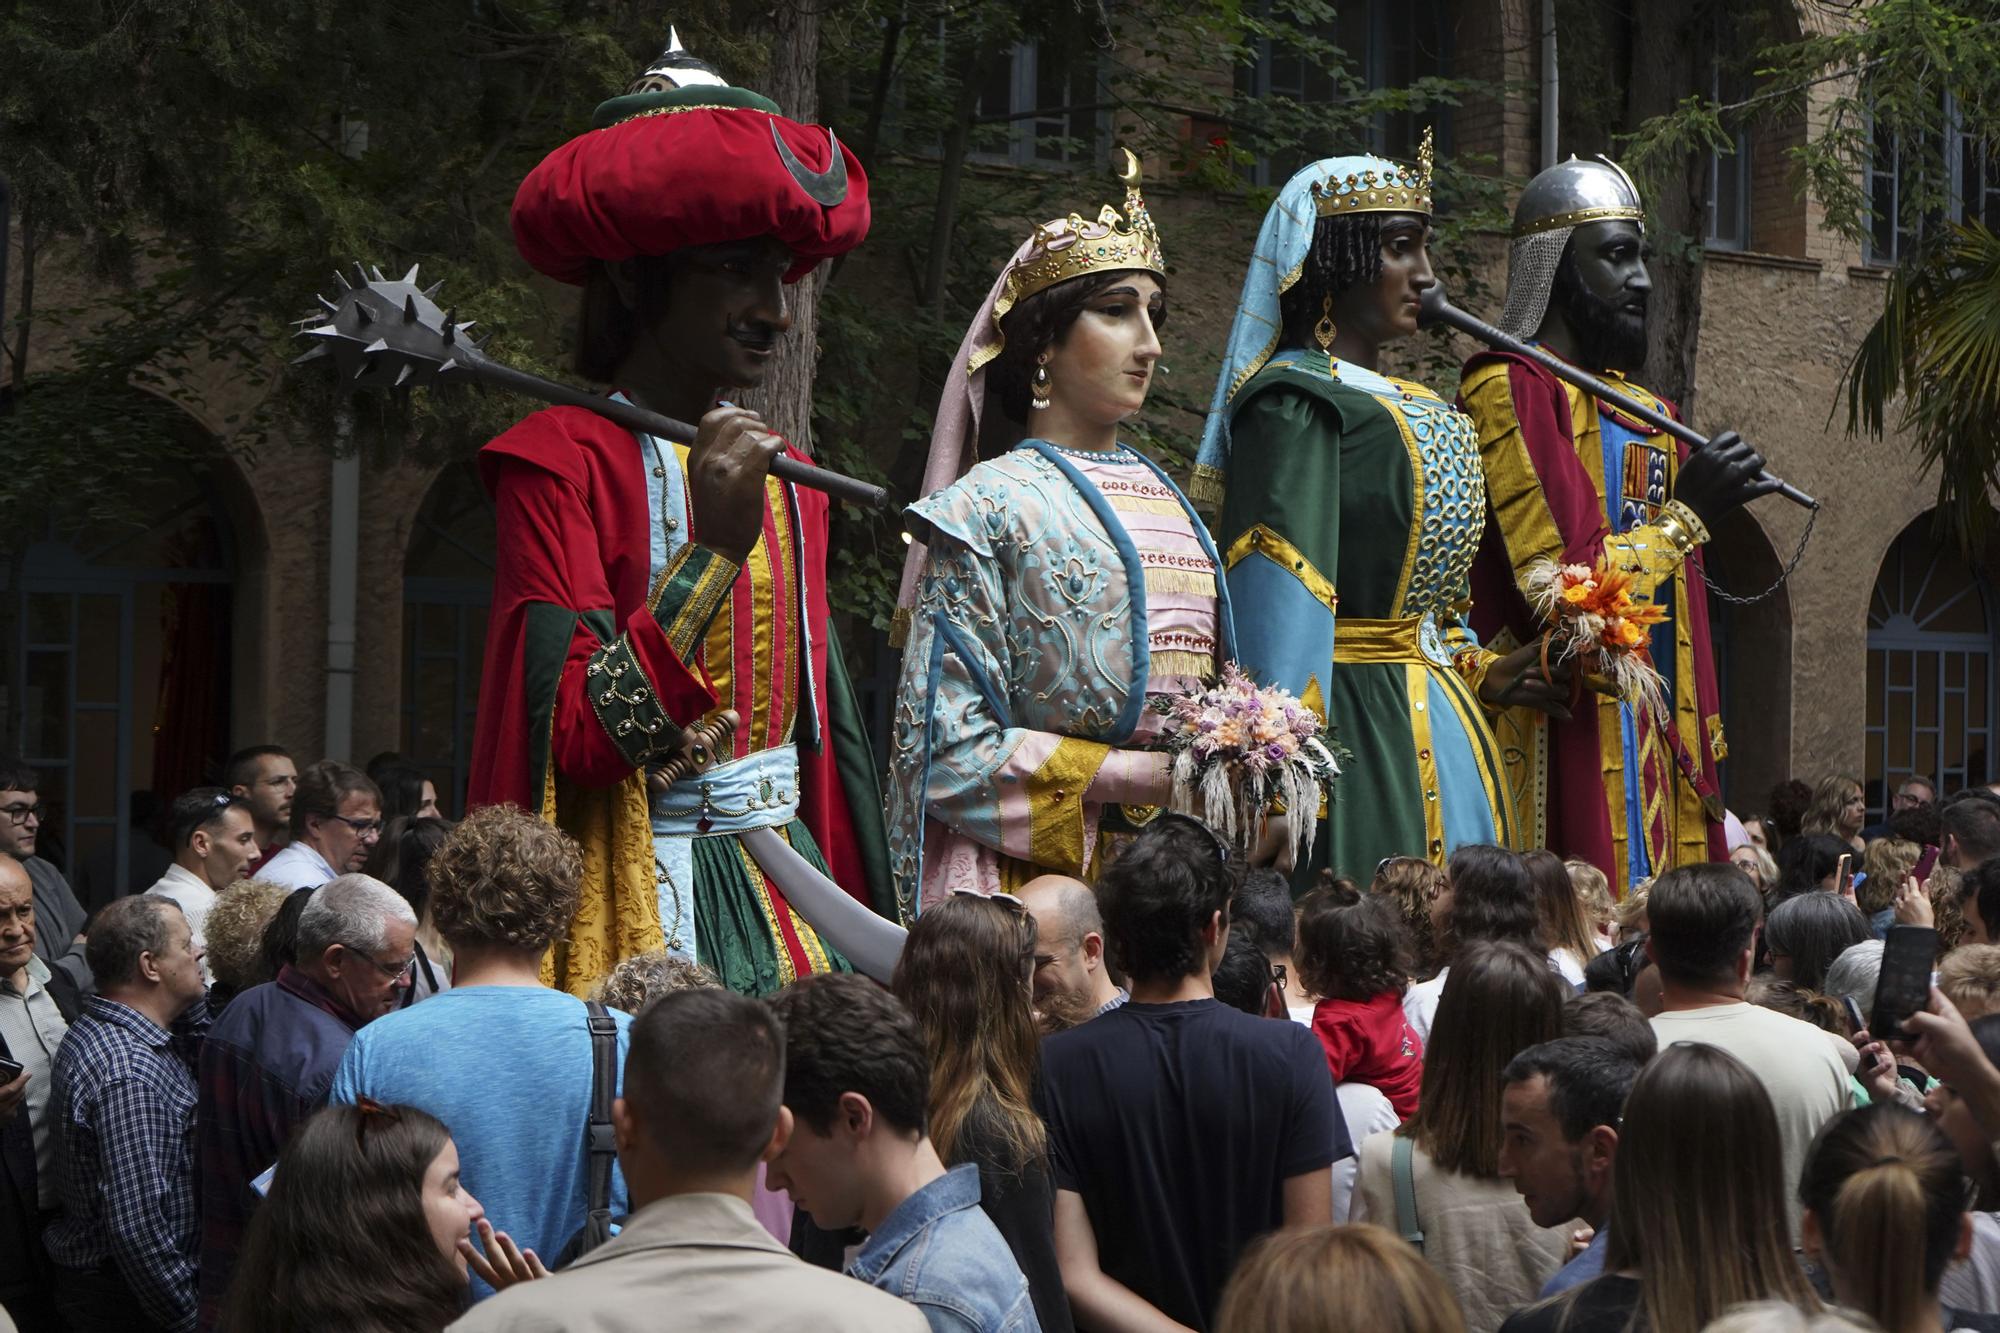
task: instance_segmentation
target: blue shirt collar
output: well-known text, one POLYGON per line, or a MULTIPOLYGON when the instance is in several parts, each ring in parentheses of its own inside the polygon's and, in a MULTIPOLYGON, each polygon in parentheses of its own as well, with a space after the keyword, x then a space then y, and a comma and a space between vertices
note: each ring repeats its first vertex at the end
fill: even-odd
POLYGON ((857 1252, 847 1272, 856 1279, 873 1284, 888 1267, 900 1250, 932 1224, 949 1213, 978 1207, 982 1198, 977 1164, 967 1163, 947 1169, 946 1173, 908 1196, 896 1207, 857 1252))

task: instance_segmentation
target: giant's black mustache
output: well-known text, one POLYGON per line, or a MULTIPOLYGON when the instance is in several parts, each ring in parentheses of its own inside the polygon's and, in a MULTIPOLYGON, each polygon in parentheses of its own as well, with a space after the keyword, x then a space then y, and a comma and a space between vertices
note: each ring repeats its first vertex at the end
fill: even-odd
POLYGON ((757 350, 769 350, 776 346, 781 331, 774 325, 761 321, 731 324, 727 332, 731 339, 747 347, 757 350))

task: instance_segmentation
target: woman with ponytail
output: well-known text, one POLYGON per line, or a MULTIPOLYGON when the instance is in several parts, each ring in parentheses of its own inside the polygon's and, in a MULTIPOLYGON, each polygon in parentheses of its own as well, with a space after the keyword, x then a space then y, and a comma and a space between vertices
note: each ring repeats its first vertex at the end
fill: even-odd
POLYGON ((1878 1104, 1838 1115, 1823 1127, 1810 1150, 1799 1187, 1806 1253, 1827 1268, 1837 1298, 1874 1318, 1887 1333, 1940 1333, 1947 1330, 2000 1331, 2000 1316, 1960 1313, 1941 1306, 1938 1287, 1947 1264, 1968 1254, 1972 1233, 1959 1154, 1942 1133, 1924 1117, 1894 1104, 1878 1104))

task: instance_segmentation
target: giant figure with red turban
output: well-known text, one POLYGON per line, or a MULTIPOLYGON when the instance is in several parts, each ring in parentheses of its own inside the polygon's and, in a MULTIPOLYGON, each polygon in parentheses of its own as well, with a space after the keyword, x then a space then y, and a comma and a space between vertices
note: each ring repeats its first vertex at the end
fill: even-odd
POLYGON ((775 455, 803 456, 724 394, 759 384, 791 320, 788 285, 862 241, 870 220, 863 168, 826 128, 790 121, 766 98, 730 85, 674 42, 626 93, 599 106, 594 128, 553 151, 521 184, 511 216, 519 253, 545 276, 584 287, 577 370, 645 407, 700 426, 692 447, 634 433, 579 407, 537 412, 485 446, 479 464, 497 508, 497 561, 469 801, 513 802, 555 821, 584 847, 586 888, 581 911, 544 968, 552 983, 583 994, 622 957, 662 946, 706 964, 734 989, 762 994, 802 974, 848 966, 792 906, 767 864, 773 839, 787 863, 823 869, 866 904, 863 825, 881 818, 863 745, 845 747, 850 800, 833 747, 849 689, 827 626, 827 497, 767 475, 775 455), (721 733, 697 725, 729 711, 737 724, 715 754, 700 752, 721 733), (694 771, 669 783, 657 770, 674 756, 692 756, 694 771))

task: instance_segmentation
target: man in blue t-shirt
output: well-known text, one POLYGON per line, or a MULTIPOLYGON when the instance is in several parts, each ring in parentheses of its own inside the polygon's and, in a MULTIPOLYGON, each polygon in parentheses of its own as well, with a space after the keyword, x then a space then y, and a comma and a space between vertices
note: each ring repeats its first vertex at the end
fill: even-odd
MULTIPOLYGON (((520 1245, 552 1260, 585 1222, 588 1208, 587 1130, 593 1084, 593 1062, 585 1002, 540 983, 541 956, 565 933, 580 900, 581 858, 575 844, 558 829, 512 807, 488 807, 473 812, 451 834, 429 862, 430 913, 453 952, 453 988, 376 1020, 356 1034, 335 1075, 330 1101, 352 1103, 365 1096, 385 1105, 413 1105, 439 1118, 451 1132, 459 1153, 461 1182, 483 1203, 487 1216, 520 1245)), ((622 1070, 631 1019, 616 1010, 617 1067, 622 1070)), ((614 1215, 626 1212, 626 1184, 614 1169, 610 1206, 614 1215)), ((476 1275, 472 1279, 475 1300, 493 1293, 476 1275)))
POLYGON ((1156 818, 1105 873, 1096 887, 1112 957, 1129 977, 1130 1003, 1045 1042, 1039 1106, 1047 1122, 1056 1186, 1055 1237, 1063 1278, 1080 1326, 1123 1326, 1154 1311, 1195 1329, 1208 1329, 1229 1276, 1248 1243, 1269 1230, 1331 1221, 1331 1163, 1352 1154, 1322 1050, 1306 1026, 1243 1014, 1216 1001, 1209 979, 1228 945, 1228 908, 1238 869, 1228 847, 1204 824, 1166 813, 1156 818))

